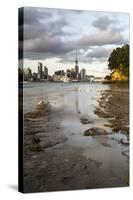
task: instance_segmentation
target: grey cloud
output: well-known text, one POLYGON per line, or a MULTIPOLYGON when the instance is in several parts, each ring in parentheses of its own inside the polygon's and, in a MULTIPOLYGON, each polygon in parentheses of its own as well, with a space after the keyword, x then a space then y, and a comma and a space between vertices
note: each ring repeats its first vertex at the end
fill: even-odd
POLYGON ((66 34, 64 30, 63 30, 65 26, 68 26, 69 24, 66 19, 65 19, 61 17, 61 18, 58 19, 54 21, 49 22, 46 24, 45 24, 47 32, 47 34, 51 36, 55 36, 59 35, 61 38, 61 36, 65 36, 66 34))
MULTIPOLYGON (((89 50, 91 52, 87 53, 85 53, 88 51, 87 49, 86 52, 83 51, 84 52, 80 52, 80 49, 78 52, 78 57, 79 63, 90 63, 88 64, 96 62, 102 62, 106 60, 107 60, 107 58, 109 54, 111 51, 111 49, 99 48, 100 47, 96 48, 90 48, 89 50)), ((74 63, 75 61, 75 51, 71 51, 73 52, 69 52, 65 55, 61 55, 63 56, 59 58, 62 58, 60 59, 60 63, 74 63)))
MULTIPOLYGON (((29 40, 25 40, 24 43, 24 50, 30 52, 51 53, 53 57, 53 55, 64 54, 68 52, 70 52, 76 49, 80 49, 83 48, 83 49, 94 46, 102 46, 112 44, 120 44, 124 43, 123 37, 122 36, 119 32, 115 31, 108 31, 104 32, 96 33, 92 35, 87 35, 83 36, 78 40, 65 40, 63 41, 60 36, 51 36, 42 34, 39 38, 29 40)), ((34 31, 33 33, 36 35, 34 31)))
MULTIPOLYGON (((61 17, 55 20, 55 18, 53 21, 53 16, 56 11, 56 9, 53 9, 53 13, 52 14, 51 9, 43 9, 30 7, 26 7, 19 10, 20 17, 19 26, 20 33, 23 29, 24 31, 24 40, 40 38, 45 35, 50 35, 54 36, 59 35, 64 35, 66 34, 64 30, 63 32, 63 27, 68 25, 68 23, 66 20, 66 19, 61 18, 61 17), (24 11, 24 20, 21 19, 23 14, 23 9, 24 11)), ((20 41, 22 38, 23 37, 20 37, 20 41)))
POLYGON ((96 48, 94 48, 88 53, 87 53, 86 57, 99 58, 107 58, 111 52, 113 50, 111 49, 107 49, 103 47, 98 48, 100 47, 96 48))
POLYGON ((44 54, 45 53, 35 52, 24 52, 24 58, 30 60, 38 60, 36 61, 41 60, 46 60, 44 59, 49 58, 52 56, 46 53, 44 54))
POLYGON ((23 31, 24 29, 24 40, 29 40, 36 39, 42 37, 42 35, 46 33, 46 31, 45 27, 39 24, 37 25, 31 24, 29 25, 25 24, 24 27, 23 31))
POLYGON ((118 32, 111 30, 107 31, 101 31, 96 33, 92 35, 85 35, 81 37, 79 41, 79 45, 84 46, 100 46, 114 44, 120 44, 124 43, 124 41, 122 35, 118 32))
POLYGON ((24 40, 40 38, 40 39, 44 37, 44 36, 48 37, 46 36, 57 36, 59 35, 60 37, 66 35, 65 31, 63 30, 64 26, 68 25, 66 24, 68 23, 64 20, 61 19, 53 22, 49 22, 45 24, 39 23, 38 21, 38 24, 25 24, 24 27, 24 40))
MULTIPOLYGON (((106 58, 101 58, 97 59, 93 57, 85 57, 81 56, 78 58, 79 62, 79 66, 80 64, 80 63, 84 63, 89 64, 98 62, 102 62, 106 60, 106 58)), ((74 66, 75 61, 75 57, 74 56, 72 57, 66 57, 60 58, 59 64, 60 63, 65 63, 69 64, 73 63, 74 66)))
MULTIPOLYGON (((110 31, 108 32, 102 32, 92 35, 87 35, 83 36, 78 40, 77 41, 71 40, 62 41, 60 37, 58 36, 48 36, 48 35, 40 37, 40 38, 32 40, 25 40, 24 43, 24 50, 25 52, 50 54, 51 56, 62 57, 63 55, 67 58, 66 61, 68 61, 70 57, 68 56, 70 55, 66 54, 70 52, 70 54, 77 49, 84 49, 86 50, 87 48, 100 46, 99 50, 95 48, 92 52, 88 53, 88 55, 87 57, 97 58, 106 57, 108 56, 108 53, 105 48, 102 47, 102 46, 111 44, 114 45, 120 45, 124 43, 123 37, 122 37, 120 33, 110 31)), ((86 57, 83 58, 86 59, 86 57)))
MULTIPOLYGON (((93 26, 98 27, 96 28, 101 29, 96 31, 92 34, 84 35, 81 36, 81 34, 85 34, 81 31, 78 38, 72 36, 73 32, 70 25, 67 16, 69 12, 69 18, 73 19, 73 15, 80 14, 85 11, 62 10, 58 9, 49 9, 29 8, 25 8, 24 25, 24 58, 36 60, 37 59, 44 59, 44 57, 57 57, 61 59, 61 62, 68 62, 73 61, 73 53, 76 49, 81 50, 79 49, 84 49, 85 51, 89 48, 93 47, 100 46, 101 50, 96 49, 96 48, 86 55, 82 52, 80 56, 81 61, 86 62, 94 62, 96 57, 100 60, 104 59, 107 55, 107 51, 101 47, 110 44, 120 45, 125 42, 122 35, 120 31, 112 28, 105 31, 101 30, 113 23, 113 20, 109 19, 110 18, 104 16, 93 22, 93 26), (98 22, 99 19, 99 24, 98 22)), ((21 44, 21 38, 19 43, 21 44)), ((20 52, 21 50, 21 45, 20 46, 20 52)), ((22 28, 20 24, 20 29, 22 28)))
POLYGON ((32 40, 24 41, 24 51, 33 52, 47 53, 56 54, 62 54, 73 50, 74 49, 75 49, 76 44, 72 43, 63 42, 60 38, 60 37, 56 36, 58 37, 50 37, 46 36, 35 40, 32 40))
POLYGON ((55 9, 47 9, 26 8, 24 13, 24 18, 25 32, 25 37, 27 33, 26 31, 29 31, 31 34, 32 36, 32 32, 35 32, 36 36, 37 37, 43 35, 41 34, 55 35, 59 34, 59 33, 64 35, 65 33, 62 31, 63 27, 68 25, 68 23, 66 19, 61 16, 60 16, 56 19, 52 19, 54 18, 54 14, 57 13, 57 10, 55 9))
POLYGON ((24 10, 24 24, 28 24, 29 25, 34 24, 38 24, 40 21, 40 19, 48 19, 52 17, 52 13, 50 12, 46 9, 37 8, 31 7, 25 7, 24 10))
POLYGON ((111 19, 107 16, 102 16, 100 17, 92 23, 94 27, 95 27, 101 30, 105 30, 113 23, 115 23, 115 21, 111 19))

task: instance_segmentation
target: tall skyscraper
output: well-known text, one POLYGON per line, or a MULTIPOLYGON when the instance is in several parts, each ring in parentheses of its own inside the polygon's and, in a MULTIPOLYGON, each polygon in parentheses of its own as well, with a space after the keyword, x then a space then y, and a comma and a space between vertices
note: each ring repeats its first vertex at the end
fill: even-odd
POLYGON ((77 78, 78 76, 79 71, 78 62, 77 56, 77 52, 76 50, 76 54, 75 67, 75 71, 77 78))
POLYGON ((27 68, 25 72, 27 76, 31 76, 32 74, 32 72, 30 68, 27 68))
POLYGON ((81 77, 81 81, 83 82, 86 81, 86 71, 83 67, 83 69, 81 69, 80 73, 81 77))
POLYGON ((38 62, 38 78, 41 79, 43 78, 43 70, 42 72, 43 66, 41 62, 38 62))
POLYGON ((42 70, 43 66, 41 62, 38 62, 38 73, 42 72, 42 70))
POLYGON ((29 80, 32 78, 32 72, 30 68, 27 68, 24 73, 24 80, 28 81, 29 80))
POLYGON ((44 68, 44 79, 48 79, 48 69, 45 65, 44 68))

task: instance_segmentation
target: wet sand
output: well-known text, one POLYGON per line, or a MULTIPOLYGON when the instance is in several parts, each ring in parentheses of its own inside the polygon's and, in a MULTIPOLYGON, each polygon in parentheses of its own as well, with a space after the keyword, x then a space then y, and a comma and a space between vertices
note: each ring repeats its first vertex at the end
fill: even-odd
MULTIPOLYGON (((37 97, 46 102, 45 110, 43 106, 37 115, 38 107, 35 99, 34 104, 34 108, 30 105, 28 111, 26 101, 30 102, 30 98, 25 95, 25 100, 24 139, 24 192, 31 192, 54 191, 82 189, 128 186, 129 182, 128 178, 129 170, 129 146, 121 143, 121 137, 126 141, 128 138, 128 133, 123 131, 123 129, 113 129, 111 122, 112 118, 112 113, 116 118, 116 112, 112 112, 112 107, 109 106, 107 99, 112 93, 115 100, 111 100, 113 103, 114 110, 116 110, 115 103, 120 95, 119 91, 124 93, 125 108, 122 112, 121 119, 125 128, 129 124, 128 113, 128 86, 123 86, 120 91, 120 86, 115 85, 89 84, 62 85, 64 88, 58 93, 52 93, 43 97, 43 93, 41 90, 41 97, 37 97), (97 134, 90 136, 83 136, 86 129, 97 128, 97 130, 104 130, 102 135, 97 134), (105 116, 106 111, 111 116, 109 117, 105 116), (104 104, 104 109, 100 106, 104 104)), ((29 97, 33 98, 31 94, 29 92, 29 97)), ((123 104, 123 99, 120 103, 118 104, 123 104)))

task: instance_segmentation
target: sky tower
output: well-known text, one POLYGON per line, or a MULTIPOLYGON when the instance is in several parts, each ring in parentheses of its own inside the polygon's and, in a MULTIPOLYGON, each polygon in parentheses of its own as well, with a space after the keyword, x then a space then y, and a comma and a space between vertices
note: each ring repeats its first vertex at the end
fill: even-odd
POLYGON ((77 55, 77 51, 76 49, 76 53, 75 66, 75 71, 78 76, 79 71, 78 62, 77 55))

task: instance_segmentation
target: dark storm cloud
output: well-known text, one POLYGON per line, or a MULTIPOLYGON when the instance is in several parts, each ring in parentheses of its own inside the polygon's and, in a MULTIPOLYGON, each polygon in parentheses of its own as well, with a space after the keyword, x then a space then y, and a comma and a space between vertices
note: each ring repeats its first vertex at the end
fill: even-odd
MULTIPOLYGON (((21 33, 24 31, 24 40, 26 39, 30 39, 37 38, 42 34, 43 34, 46 29, 43 25, 44 24, 41 24, 40 20, 44 18, 45 20, 50 18, 52 16, 50 12, 45 12, 47 11, 38 8, 26 7, 24 8, 20 8, 19 11, 19 29, 21 33)), ((22 37, 18 38, 21 40, 22 40, 22 37)))
MULTIPOLYGON (((35 52, 38 53, 43 53, 60 54, 64 53, 73 49, 71 45, 69 45, 66 43, 62 42, 61 37, 66 35, 65 31, 62 29, 66 26, 68 26, 68 22, 61 16, 56 19, 53 20, 53 14, 50 9, 46 9, 32 8, 25 7, 27 8, 24 8, 24 16, 23 21, 22 23, 22 19, 19 24, 19 33, 21 33, 19 38, 20 44, 21 44, 23 39, 24 43, 24 52, 30 52, 32 56, 35 52), (23 31, 24 34, 22 34, 23 31)), ((23 10, 22 8, 19 12, 20 18, 22 18, 23 14, 23 10)), ((19 44, 20 53, 21 55, 22 48, 21 50, 22 45, 20 45, 19 44)), ((55 8, 53 11, 55 14, 57 11, 55 8)), ((25 55, 30 55, 29 53, 25 53, 25 55)), ((30 58, 34 59, 34 57, 30 56, 30 58)))
POLYGON ((101 30, 106 30, 111 24, 115 23, 115 21, 111 19, 107 16, 102 16, 100 17, 92 23, 93 26, 101 30))
MULTIPOLYGON (((65 53, 70 51, 74 49, 74 42, 69 44, 69 43, 62 41, 61 37, 66 35, 65 31, 63 29, 64 27, 69 25, 67 21, 61 16, 56 19, 53 20, 53 18, 52 14, 49 14, 49 10, 52 13, 49 9, 47 11, 37 10, 37 13, 34 15, 37 17, 33 17, 33 20, 31 24, 30 22, 34 13, 32 9, 27 10, 26 8, 25 12, 24 25, 24 51, 26 52, 30 52, 32 56, 34 54, 35 57, 35 53, 42 53, 40 54, 45 53, 50 54, 51 52, 51 56, 65 53)), ((25 53, 25 55, 29 55, 29 53, 25 53)), ((30 58, 31 59, 33 59, 31 55, 30 58)), ((34 57, 33 57, 34 60, 36 58, 34 57)), ((55 11, 56 13, 56 10, 52 10, 55 11)))
POLYGON ((74 42, 70 43, 66 43, 61 40, 60 37, 45 37, 43 38, 34 40, 34 43, 32 40, 26 41, 25 41, 24 45, 24 49, 25 55, 26 55, 30 55, 31 52, 31 54, 30 59, 37 59, 39 52, 44 58, 44 54, 48 57, 57 57, 62 56, 62 55, 72 51, 76 49, 76 44, 74 42), (37 57, 35 58, 35 53, 37 53, 37 57), (26 52, 30 52, 27 54, 26 53, 26 52), (31 56, 34 55, 33 57, 31 56))
POLYGON ((58 18, 53 20, 53 14, 54 14, 58 11, 55 9, 54 8, 53 12, 49 9, 42 9, 30 8, 26 8, 24 14, 24 27, 25 35, 24 33, 25 38, 23 39, 41 38, 42 35, 50 35, 54 36, 59 35, 65 35, 65 33, 63 30, 64 27, 69 25, 65 18, 61 17, 61 16, 58 18))

